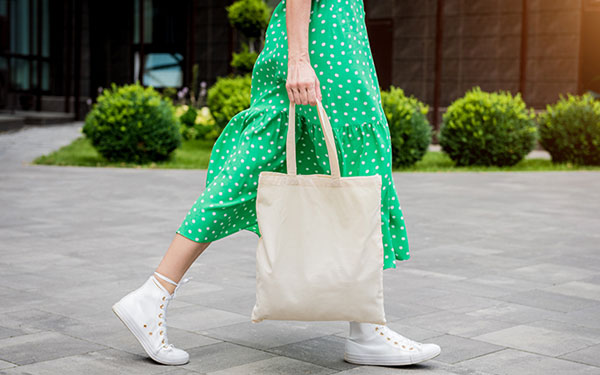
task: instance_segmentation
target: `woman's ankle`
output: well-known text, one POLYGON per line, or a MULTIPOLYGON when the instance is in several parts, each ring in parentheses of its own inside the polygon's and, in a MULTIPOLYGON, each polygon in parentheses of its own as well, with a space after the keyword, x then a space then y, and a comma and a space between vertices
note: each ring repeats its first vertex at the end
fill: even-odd
POLYGON ((157 278, 157 281, 172 295, 175 289, 175 286, 159 278, 157 278))
POLYGON ((177 282, 170 278, 166 275, 164 273, 160 272, 157 269, 154 274, 156 280, 171 294, 173 294, 175 289, 177 286, 176 284, 177 282))

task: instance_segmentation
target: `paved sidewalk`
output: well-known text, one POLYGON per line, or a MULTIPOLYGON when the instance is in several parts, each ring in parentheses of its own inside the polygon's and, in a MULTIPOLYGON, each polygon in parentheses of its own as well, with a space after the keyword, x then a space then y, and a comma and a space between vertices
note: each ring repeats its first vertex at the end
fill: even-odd
POLYGON ((412 258, 384 272, 386 313, 392 328, 412 339, 440 344, 443 352, 433 360, 407 367, 354 366, 342 360, 348 322, 249 321, 255 297, 255 234, 244 230, 212 244, 187 273, 194 279, 181 288, 169 309, 169 341, 191 353, 191 363, 178 367, 159 366, 147 358, 138 344, 109 308, 120 297, 143 283, 159 262, 184 215, 202 190, 206 171, 36 166, 25 164, 35 156, 49 152, 79 136, 79 122, 71 125, 24 129, 19 132, 0 135, 0 295, 4 301, 0 306, 0 374, 413 374, 526 375, 531 374, 592 375, 600 372, 600 172, 428 173, 395 173, 394 178, 406 219, 412 258))

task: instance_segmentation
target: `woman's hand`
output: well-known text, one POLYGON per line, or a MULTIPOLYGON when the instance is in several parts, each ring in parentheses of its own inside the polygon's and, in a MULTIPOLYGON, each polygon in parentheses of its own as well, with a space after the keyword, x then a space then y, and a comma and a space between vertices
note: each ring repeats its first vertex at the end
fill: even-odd
POLYGON ((290 101, 296 104, 304 104, 317 105, 317 100, 322 100, 319 81, 314 70, 307 58, 293 59, 294 58, 288 60, 288 71, 286 84, 286 88, 290 101))
POLYGON ((288 39, 288 71, 286 83, 286 88, 290 102, 297 104, 304 104, 317 105, 317 100, 321 100, 320 83, 310 62, 308 50, 308 38, 309 40, 308 28, 310 20, 311 4, 311 0, 288 0, 286 4, 286 19, 288 39))

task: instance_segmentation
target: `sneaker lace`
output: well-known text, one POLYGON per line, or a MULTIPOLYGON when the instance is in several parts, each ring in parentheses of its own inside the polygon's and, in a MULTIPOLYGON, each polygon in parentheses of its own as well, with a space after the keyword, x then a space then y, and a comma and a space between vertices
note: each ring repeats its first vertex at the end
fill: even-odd
POLYGON ((168 339, 167 328, 166 330, 167 322, 166 316, 167 314, 167 309, 169 305, 170 301, 174 299, 179 288, 183 285, 189 282, 193 277, 183 278, 179 283, 175 283, 175 282, 156 272, 155 273, 156 275, 168 282, 176 286, 172 294, 166 296, 164 306, 163 308, 164 312, 161 317, 162 326, 164 326, 164 341, 163 348, 169 350, 173 348, 173 344, 170 344, 168 339))
POLYGON ((422 344, 419 342, 410 339, 396 332, 390 328, 386 325, 382 325, 384 326, 380 326, 380 329, 384 330, 385 334, 387 334, 393 337, 398 341, 408 345, 420 348, 422 344))

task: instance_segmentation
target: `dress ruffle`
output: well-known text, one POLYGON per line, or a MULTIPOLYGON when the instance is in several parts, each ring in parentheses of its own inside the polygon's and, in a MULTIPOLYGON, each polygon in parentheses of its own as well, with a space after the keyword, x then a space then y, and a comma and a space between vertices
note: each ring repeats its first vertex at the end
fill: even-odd
MULTIPOLYGON (((285 148, 288 122, 288 101, 284 99, 284 103, 261 103, 235 114, 216 141, 210 156, 205 189, 189 211, 177 232, 197 242, 215 241, 241 230, 247 230, 261 236, 256 219, 255 201, 259 173, 266 170, 287 173, 285 148)), ((384 247, 384 268, 396 268, 395 260, 405 260, 410 257, 402 211, 397 196, 390 169, 389 131, 386 123, 376 122, 360 124, 348 124, 332 127, 342 176, 351 176, 380 174, 382 178, 382 232, 384 247)), ((321 126, 308 111, 297 111, 296 132, 297 174, 330 174, 329 159, 321 126)))

